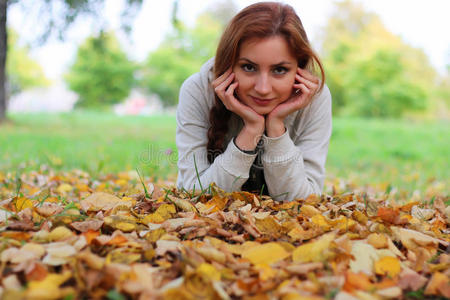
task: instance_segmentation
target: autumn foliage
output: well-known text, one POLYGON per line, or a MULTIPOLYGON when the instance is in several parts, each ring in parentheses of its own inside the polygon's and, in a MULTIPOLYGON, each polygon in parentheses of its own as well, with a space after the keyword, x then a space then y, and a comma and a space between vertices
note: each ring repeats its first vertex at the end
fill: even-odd
POLYGON ((432 203, 410 202, 395 203, 387 196, 372 196, 368 193, 313 196, 289 202, 277 202, 269 197, 243 192, 226 193, 213 185, 202 191, 181 191, 167 185, 156 185, 127 173, 109 175, 96 180, 80 170, 56 174, 50 171, 45 173, 31 172, 17 178, 0 174, 0 262, 0 298, 5 299, 264 299, 429 299, 450 297, 450 276, 449 232, 450 210, 446 196, 435 195, 432 203))

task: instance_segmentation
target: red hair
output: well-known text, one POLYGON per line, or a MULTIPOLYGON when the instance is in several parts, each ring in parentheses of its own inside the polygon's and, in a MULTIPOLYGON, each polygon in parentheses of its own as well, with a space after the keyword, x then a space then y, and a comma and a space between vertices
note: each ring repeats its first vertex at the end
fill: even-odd
MULTIPOLYGON (((216 52, 214 68, 214 74, 216 78, 223 74, 226 70, 235 65, 238 59, 241 44, 245 41, 252 38, 266 38, 276 36, 280 36, 284 37, 290 48, 293 54, 297 59, 299 67, 314 72, 317 65, 320 68, 321 82, 319 90, 322 89, 325 79, 325 75, 321 62, 311 47, 300 19, 291 6, 289 5, 276 2, 260 2, 249 6, 240 11, 230 22, 223 33, 216 52)), ((208 131, 208 160, 211 164, 217 155, 224 152, 224 142, 225 136, 228 131, 228 122, 231 116, 231 112, 227 110, 220 99, 216 95, 215 104, 212 108, 209 116, 211 125, 208 131)))

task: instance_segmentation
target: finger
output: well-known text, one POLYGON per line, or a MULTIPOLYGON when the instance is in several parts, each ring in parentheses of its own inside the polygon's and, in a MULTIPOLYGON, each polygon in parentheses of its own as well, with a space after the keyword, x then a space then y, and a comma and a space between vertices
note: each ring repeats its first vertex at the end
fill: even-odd
POLYGON ((214 89, 217 94, 223 93, 232 82, 233 81, 235 76, 234 73, 231 73, 226 79, 217 85, 214 89))
POLYGON ((232 69, 231 66, 228 70, 221 75, 215 79, 212 83, 213 87, 215 88, 217 86, 227 78, 232 72, 232 69))
POLYGON ((315 76, 310 73, 309 71, 304 69, 298 68, 298 72, 297 73, 311 81, 317 84, 319 83, 319 79, 315 76))
POLYGON ((235 82, 228 86, 228 88, 224 91, 223 92, 223 97, 221 97, 222 101, 227 109, 234 112, 236 107, 237 103, 239 103, 235 97, 234 96, 234 92, 237 86, 238 86, 238 82, 235 82))
POLYGON ((296 80, 300 82, 298 83, 302 83, 304 84, 309 88, 315 91, 317 90, 318 86, 318 84, 313 82, 309 80, 304 77, 297 75, 296 76, 296 80))
POLYGON ((234 99, 234 92, 237 86, 238 86, 238 82, 235 82, 230 85, 229 86, 226 91, 225 94, 225 95, 229 97, 233 97, 234 99))
POLYGON ((302 91, 301 92, 300 98, 308 98, 311 93, 311 91, 305 84, 301 83, 302 84, 298 84, 297 88, 302 91))

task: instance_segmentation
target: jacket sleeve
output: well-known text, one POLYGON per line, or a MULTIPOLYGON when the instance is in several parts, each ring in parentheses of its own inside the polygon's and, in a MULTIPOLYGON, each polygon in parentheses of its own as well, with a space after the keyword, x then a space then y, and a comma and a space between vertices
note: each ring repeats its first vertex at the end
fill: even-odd
POLYGON ((227 191, 240 190, 242 186, 249 177, 249 170, 257 154, 247 154, 241 151, 237 148, 232 139, 228 144, 224 153, 218 155, 212 164, 209 163, 207 157, 207 132, 209 128, 209 109, 207 103, 207 97, 213 97, 213 94, 209 94, 205 87, 202 86, 198 76, 193 75, 184 82, 180 90, 179 101, 176 117, 177 126, 176 133, 176 143, 178 151, 178 171, 177 188, 183 187, 188 190, 195 188, 198 189, 208 187, 210 183, 214 182, 221 188, 227 191))
POLYGON ((282 136, 274 138, 263 136, 264 146, 264 153, 262 157, 262 161, 264 168, 264 174, 269 193, 275 200, 286 200, 290 201, 297 198, 305 198, 312 194, 321 194, 323 187, 325 176, 325 165, 332 128, 331 111, 331 94, 326 84, 322 90, 305 110, 302 117, 306 118, 304 128, 293 128, 295 135, 291 140, 288 127, 282 136))

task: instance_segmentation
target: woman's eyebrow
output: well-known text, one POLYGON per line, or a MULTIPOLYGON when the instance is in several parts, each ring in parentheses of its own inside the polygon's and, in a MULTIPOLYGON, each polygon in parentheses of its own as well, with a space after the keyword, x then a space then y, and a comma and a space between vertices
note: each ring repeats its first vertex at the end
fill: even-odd
MULTIPOLYGON (((271 67, 274 67, 284 65, 290 65, 293 63, 286 61, 281 61, 281 62, 274 64, 271 65, 271 67)), ((239 57, 239 62, 240 60, 244 60, 251 64, 255 65, 259 65, 256 63, 255 63, 249 59, 244 57, 240 58, 239 57)))

